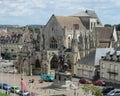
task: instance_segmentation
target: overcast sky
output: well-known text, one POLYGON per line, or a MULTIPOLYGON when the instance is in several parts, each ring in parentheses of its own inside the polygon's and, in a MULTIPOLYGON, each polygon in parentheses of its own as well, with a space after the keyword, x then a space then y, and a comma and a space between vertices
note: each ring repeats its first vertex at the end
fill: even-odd
POLYGON ((0 24, 10 24, 21 25, 38 24, 43 25, 47 23, 51 16, 53 14, 61 16, 68 16, 73 14, 78 13, 87 9, 95 10, 103 25, 106 24, 119 24, 120 22, 120 0, 0 0, 0 24))

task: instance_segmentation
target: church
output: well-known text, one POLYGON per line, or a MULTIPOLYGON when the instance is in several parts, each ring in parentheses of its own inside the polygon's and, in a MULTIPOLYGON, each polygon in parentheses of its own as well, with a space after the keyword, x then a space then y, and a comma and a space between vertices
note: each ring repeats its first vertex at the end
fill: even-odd
MULTIPOLYGON (((87 55, 88 54, 93 50, 96 48, 108 48, 117 46, 118 42, 117 41, 117 35, 115 27, 103 27, 101 22, 94 10, 87 10, 70 16, 57 16, 53 14, 50 18, 46 25, 40 29, 40 33, 36 36, 36 41, 38 42, 33 44, 35 45, 38 50, 36 50, 35 54, 35 64, 33 64, 32 69, 33 74, 47 73, 52 74, 54 75, 55 71, 55 70, 59 70, 62 67, 63 63, 70 68, 67 69, 74 75, 76 75, 77 71, 77 66, 76 62, 87 55)), ((36 33, 33 33, 33 37, 34 35, 36 33)))

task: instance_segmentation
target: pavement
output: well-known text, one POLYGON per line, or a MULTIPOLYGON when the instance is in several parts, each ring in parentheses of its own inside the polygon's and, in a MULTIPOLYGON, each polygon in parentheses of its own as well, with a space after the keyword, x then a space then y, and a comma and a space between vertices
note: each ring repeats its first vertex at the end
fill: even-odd
MULTIPOLYGON (((40 77, 41 76, 24 76, 22 77, 27 84, 27 90, 33 92, 34 92, 38 95, 36 96, 48 96, 58 94, 65 94, 67 96, 85 96, 84 93, 85 93, 82 89, 82 87, 81 89, 82 85, 79 85, 79 88, 75 90, 71 89, 66 89, 54 88, 56 87, 52 86, 53 82, 47 82, 39 83, 40 77), (31 80, 33 79, 36 80, 32 83, 29 83, 29 80, 31 80)), ((5 82, 12 86, 17 86, 21 88, 20 81, 21 83, 21 75, 19 74, 14 74, 4 73, 0 73, 0 82, 5 82)), ((78 86, 78 79, 74 78, 73 79, 73 83, 77 86, 78 86)), ((92 95, 88 95, 86 96, 90 96, 92 95)), ((16 94, 15 96, 17 96, 16 94)))

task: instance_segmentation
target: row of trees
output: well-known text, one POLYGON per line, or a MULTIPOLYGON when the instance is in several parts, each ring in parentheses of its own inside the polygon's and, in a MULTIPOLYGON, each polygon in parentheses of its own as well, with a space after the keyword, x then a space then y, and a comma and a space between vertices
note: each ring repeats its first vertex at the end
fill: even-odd
POLYGON ((120 31, 120 24, 114 25, 109 24, 105 24, 104 27, 109 27, 116 26, 116 30, 119 31, 120 31))

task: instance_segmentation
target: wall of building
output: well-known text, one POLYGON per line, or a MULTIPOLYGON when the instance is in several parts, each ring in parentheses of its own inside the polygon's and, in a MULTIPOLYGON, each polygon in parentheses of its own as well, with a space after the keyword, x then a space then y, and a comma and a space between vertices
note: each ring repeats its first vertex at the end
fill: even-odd
POLYGON ((103 60, 101 60, 100 63, 100 78, 106 79, 108 81, 113 82, 117 82, 115 83, 120 82, 120 69, 119 71, 120 66, 120 62, 115 62, 111 61, 107 60, 109 61, 103 60))
POLYGON ((78 64, 77 71, 77 76, 79 77, 83 77, 91 79, 93 79, 93 77, 95 74, 95 67, 94 66, 90 66, 85 64, 78 64))

